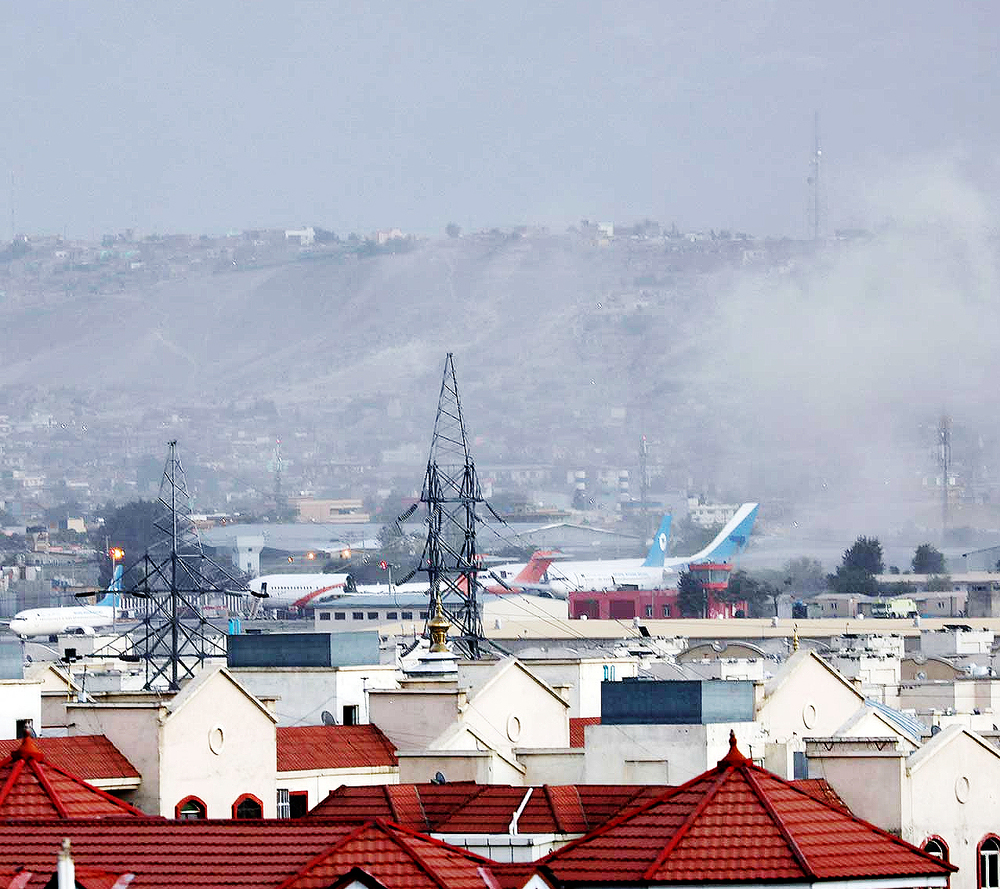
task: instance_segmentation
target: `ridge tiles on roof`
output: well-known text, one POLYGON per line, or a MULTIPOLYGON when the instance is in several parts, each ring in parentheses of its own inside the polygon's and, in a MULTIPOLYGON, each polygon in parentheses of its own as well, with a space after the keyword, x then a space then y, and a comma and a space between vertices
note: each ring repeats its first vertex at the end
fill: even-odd
POLYGON ((45 754, 35 738, 29 735, 21 740, 18 747, 0 762, 0 815, 7 818, 35 818, 56 817, 60 818, 118 816, 122 815, 143 816, 142 812, 128 804, 93 786, 57 765, 47 762, 45 754))
POLYGON ((314 858, 297 873, 280 884, 279 889, 323 889, 360 862, 364 871, 391 889, 420 889, 426 887, 433 889, 492 889, 490 869, 494 864, 490 860, 388 822, 376 820, 360 826, 314 858))
POLYGON ((825 879, 876 876, 946 875, 954 869, 907 843, 755 765, 740 753, 731 733, 730 750, 717 767, 608 822, 604 826, 546 856, 540 863, 562 882, 608 880, 619 882, 680 882, 825 879))

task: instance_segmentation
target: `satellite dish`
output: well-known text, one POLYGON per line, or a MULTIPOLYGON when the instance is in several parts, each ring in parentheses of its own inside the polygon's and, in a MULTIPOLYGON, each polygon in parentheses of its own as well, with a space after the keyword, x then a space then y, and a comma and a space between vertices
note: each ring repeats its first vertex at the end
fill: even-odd
POLYGON ((330 726, 338 725, 335 718, 329 711, 325 710, 321 712, 321 718, 323 725, 330 726))
POLYGON ((441 771, 437 771, 431 781, 432 784, 443 785, 447 783, 446 779, 441 771))

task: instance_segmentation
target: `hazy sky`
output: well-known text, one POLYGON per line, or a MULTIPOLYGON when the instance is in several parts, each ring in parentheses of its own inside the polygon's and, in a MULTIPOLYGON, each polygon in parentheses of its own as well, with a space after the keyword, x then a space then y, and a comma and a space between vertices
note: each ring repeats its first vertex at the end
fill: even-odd
POLYGON ((814 111, 820 111, 828 227, 874 224, 893 212, 893 190, 880 187, 900 169, 947 164, 996 208, 998 116, 1000 6, 990 3, 947 5, 936 2, 667 2, 475 3, 229 2, 91 3, 5 3, 0 17, 1 237, 10 236, 10 170, 18 230, 91 236, 135 226, 142 232, 218 233, 233 228, 315 224, 346 233, 396 225, 422 234, 439 233, 450 219, 468 229, 531 222, 561 228, 582 218, 624 222, 647 216, 686 228, 730 227, 760 233, 805 235, 814 111))

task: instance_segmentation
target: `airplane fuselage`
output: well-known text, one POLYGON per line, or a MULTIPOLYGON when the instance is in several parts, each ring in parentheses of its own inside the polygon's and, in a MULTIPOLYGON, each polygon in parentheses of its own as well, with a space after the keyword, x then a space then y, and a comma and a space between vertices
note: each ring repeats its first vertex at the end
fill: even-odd
POLYGON ((75 606, 31 609, 19 612, 10 621, 10 630, 22 637, 42 636, 77 631, 85 632, 112 626, 115 618, 115 609, 111 606, 98 606, 75 606))

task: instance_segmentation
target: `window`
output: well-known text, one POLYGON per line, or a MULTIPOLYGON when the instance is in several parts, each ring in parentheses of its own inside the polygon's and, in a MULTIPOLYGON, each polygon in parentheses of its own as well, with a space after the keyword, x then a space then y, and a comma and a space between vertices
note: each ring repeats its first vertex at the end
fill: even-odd
POLYGON ((342 621, 346 619, 346 613, 342 612, 338 612, 334 614, 334 619, 338 621, 342 621))
POLYGON ((998 889, 1000 885, 1000 841, 995 837, 987 837, 979 846, 979 889, 998 889))
POLYGON ((420 619, 427 619, 429 616, 429 612, 427 611, 420 611, 419 613, 420 619))
POLYGON ((308 791, 295 791, 290 793, 290 806, 291 818, 299 818, 305 816, 308 812, 308 791))
POLYGON ((944 841, 939 837, 934 836, 926 840, 922 847, 925 852, 946 862, 949 860, 948 848, 944 841))
POLYGON ((364 619, 364 612, 358 611, 352 613, 352 620, 359 621, 364 619))
POLYGON ((375 612, 368 612, 366 617, 370 620, 377 620, 379 615, 377 611, 375 612))
POLYGON ((31 718, 25 718, 21 719, 16 719, 15 736, 18 740, 29 736, 34 736, 33 721, 31 718))
POLYGON ((652 618, 653 614, 653 606, 648 604, 645 608, 645 616, 648 618, 652 618))
POLYGON ((669 618, 671 615, 671 607, 669 604, 665 604, 662 608, 664 618, 669 618))
POLYGON ((387 620, 398 620, 398 613, 394 611, 389 611, 391 612, 387 612, 386 617, 387 620))
POLYGON ((331 620, 331 612, 320 612, 319 619, 321 621, 327 621, 331 620))
POLYGON ((290 796, 288 789, 277 789, 276 806, 276 817, 280 819, 287 819, 291 817, 290 796))
POLYGON ((201 820, 207 818, 207 805, 200 799, 192 795, 181 800, 175 807, 175 818, 181 820, 201 820))
POLYGON ((245 794, 239 797, 233 805, 232 813, 233 819, 258 819, 263 817, 262 804, 260 800, 251 794, 245 794))
POLYGON ((342 724, 346 726, 353 725, 357 725, 359 722, 359 706, 355 704, 356 705, 343 705, 343 715, 342 724))
POLYGON ((413 618, 413 611, 402 611, 401 614, 401 619, 407 620, 413 618))

